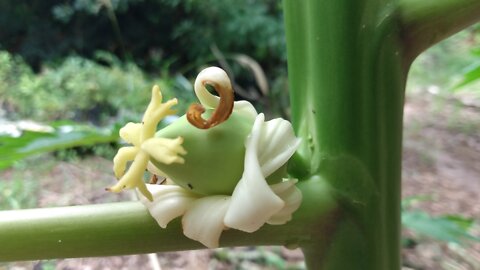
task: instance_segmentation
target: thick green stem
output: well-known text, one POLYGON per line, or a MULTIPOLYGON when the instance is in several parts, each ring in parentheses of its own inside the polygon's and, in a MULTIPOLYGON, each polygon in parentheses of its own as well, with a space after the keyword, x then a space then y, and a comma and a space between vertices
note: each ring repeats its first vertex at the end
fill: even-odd
POLYGON ((433 45, 479 20, 480 16, 480 1, 476 0, 400 0, 400 18, 402 22, 402 36, 406 45, 405 58, 410 62, 423 51, 433 45))
POLYGON ((310 171, 326 180, 335 190, 341 203, 340 214, 335 226, 329 231, 334 233, 329 248, 324 250, 323 239, 314 239, 303 246, 307 264, 312 269, 322 269, 349 270, 353 269, 392 270, 400 268, 400 209, 402 120, 405 82, 411 58, 419 51, 479 18, 479 0, 405 0, 400 3, 395 0, 284 0, 286 25, 289 76, 293 124, 296 131, 304 140, 297 159, 310 161, 310 171), (455 12, 450 16, 449 9, 459 7, 458 1, 475 10, 455 12), (434 12, 426 11, 438 4, 434 12))
MULTIPOLYGON (((150 216, 144 206, 138 202, 125 202, 108 204, 9 211, 0 211, 0 261, 35 260, 39 259, 81 257, 104 256, 196 249, 203 248, 201 244, 185 237, 182 232, 181 224, 178 219, 169 224, 166 229, 161 229, 150 216)), ((326 234, 319 231, 321 226, 309 226, 320 223, 329 224, 332 211, 337 207, 325 183, 318 183, 318 179, 305 180, 300 186, 306 200, 312 203, 302 205, 301 210, 296 213, 294 221, 282 226, 265 226, 257 232, 250 234, 234 230, 224 232, 221 239, 221 246, 270 245, 276 245, 297 246, 313 237, 326 234)))
POLYGON ((293 124, 299 135, 306 139, 300 152, 310 160, 313 174, 319 174, 334 186, 343 203, 342 220, 338 225, 330 249, 326 251, 318 248, 318 242, 304 246, 307 263, 313 269, 398 269, 400 265, 399 254, 400 200, 400 175, 403 91, 405 74, 401 70, 401 44, 396 31, 394 8, 384 1, 359 1, 339 0, 333 1, 299 0, 285 0, 285 9, 289 72, 293 124))

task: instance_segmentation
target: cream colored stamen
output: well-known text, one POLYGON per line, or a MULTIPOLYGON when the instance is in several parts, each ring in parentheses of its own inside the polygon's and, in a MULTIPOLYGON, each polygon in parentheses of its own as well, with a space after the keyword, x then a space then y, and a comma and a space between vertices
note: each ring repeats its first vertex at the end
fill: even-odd
POLYGON ((158 86, 152 87, 152 97, 149 105, 144 115, 142 123, 129 123, 120 130, 120 137, 134 146, 121 147, 114 158, 114 171, 115 175, 119 180, 117 184, 107 189, 113 192, 119 192, 126 188, 138 188, 141 193, 149 200, 153 200, 152 194, 147 189, 143 180, 143 175, 149 163, 150 157, 154 158, 160 162, 167 164, 178 163, 184 163, 184 159, 178 155, 185 155, 186 151, 181 145, 184 140, 180 137, 175 139, 157 138, 153 138, 158 124, 165 116, 175 114, 171 107, 177 104, 177 99, 172 99, 162 104, 162 96, 158 86), (132 161, 130 168, 126 171, 127 163, 132 161))

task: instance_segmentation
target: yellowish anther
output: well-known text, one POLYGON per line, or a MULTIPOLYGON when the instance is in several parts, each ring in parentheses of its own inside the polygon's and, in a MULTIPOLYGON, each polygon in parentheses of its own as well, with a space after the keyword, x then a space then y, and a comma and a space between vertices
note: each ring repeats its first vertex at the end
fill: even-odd
POLYGON ((114 159, 114 172, 116 177, 120 178, 117 184, 107 189, 113 192, 119 192, 126 188, 138 188, 143 195, 150 200, 153 200, 152 194, 148 191, 143 180, 143 174, 147 167, 151 156, 157 160, 166 164, 177 163, 184 163, 184 159, 178 155, 187 153, 181 145, 183 142, 183 138, 171 139, 153 138, 158 124, 164 117, 176 113, 170 108, 179 102, 174 98, 162 104, 162 95, 158 86, 152 87, 152 97, 143 117, 142 123, 129 123, 120 130, 120 137, 134 146, 122 147, 118 152, 114 159), (126 173, 125 172, 128 161, 133 161, 126 173))

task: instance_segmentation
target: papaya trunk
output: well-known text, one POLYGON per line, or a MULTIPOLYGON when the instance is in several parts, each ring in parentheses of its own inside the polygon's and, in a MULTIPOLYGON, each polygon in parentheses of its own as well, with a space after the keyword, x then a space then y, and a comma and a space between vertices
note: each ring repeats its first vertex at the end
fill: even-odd
POLYGON ((333 189, 340 204, 340 214, 326 249, 324 239, 318 239, 302 246, 309 269, 359 269, 380 270, 400 268, 400 218, 402 123, 405 84, 409 66, 414 57, 423 50, 479 18, 479 2, 470 0, 453 1, 391 0, 284 0, 286 28, 289 78, 293 124, 296 131, 304 140, 299 153, 301 160, 309 160, 310 175, 315 175, 328 182, 333 189))

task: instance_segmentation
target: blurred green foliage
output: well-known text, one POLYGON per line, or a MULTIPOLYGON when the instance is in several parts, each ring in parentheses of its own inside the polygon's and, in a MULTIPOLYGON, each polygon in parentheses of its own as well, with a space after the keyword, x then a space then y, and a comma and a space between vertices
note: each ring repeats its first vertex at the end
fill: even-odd
POLYGON ((57 65, 46 65, 39 74, 33 73, 30 69, 19 57, 15 57, 4 51, 0 51, 0 103, 10 119, 28 118, 38 121, 49 121, 63 119, 70 119, 78 121, 87 121, 97 124, 105 124, 112 118, 140 114, 150 99, 151 89, 154 84, 159 84, 165 97, 181 96, 182 101, 177 108, 180 112, 184 112, 189 103, 193 98, 193 94, 188 83, 181 82, 178 77, 164 76, 162 80, 155 81, 150 78, 137 66, 131 63, 123 64, 112 55, 105 53, 98 53, 96 58, 107 64, 102 65, 94 61, 75 56, 67 57, 57 65))
POLYGON ((31 208, 35 207, 37 203, 35 193, 36 193, 37 185, 35 181, 26 181, 23 179, 16 179, 12 181, 0 181, 0 210, 5 209, 14 209, 31 208))
MULTIPOLYGON (((477 69, 480 64, 480 48, 478 45, 480 41, 480 23, 465 30, 430 48, 416 59, 410 70, 408 84, 410 90, 427 89, 433 86, 437 88, 433 91, 437 91, 441 94, 450 94, 464 86, 472 84, 480 74, 477 69)), ((471 88, 469 90, 478 91, 478 88, 471 88)))
POLYGON ((306 269, 304 261, 295 263, 290 261, 283 256, 281 247, 262 247, 240 248, 228 249, 230 248, 221 248, 215 250, 213 259, 236 267, 234 268, 239 270, 252 269, 252 266, 261 266, 267 269, 288 270, 301 270, 306 269))
POLYGON ((248 0, 244 1, 228 0, 219 1, 213 0, 184 0, 154 0, 150 1, 134 0, 81 0, 61 1, 51 0, 37 1, 20 0, 16 1, 0 1, 0 25, 9 25, 0 29, 0 47, 23 57, 37 71, 43 62, 61 59, 69 55, 73 52, 83 57, 92 58, 97 50, 103 50, 132 60, 143 68, 159 68, 166 62, 173 63, 174 71, 182 67, 200 64, 212 59, 211 46, 216 45, 221 51, 247 54, 261 63, 264 68, 270 69, 285 61, 286 55, 281 6, 280 1, 270 0, 248 0))
MULTIPOLYGON (((139 67, 150 72, 162 70, 162 80, 171 80, 165 83, 176 90, 185 88, 185 78, 177 76, 165 79, 166 75, 179 73, 194 76, 199 66, 219 59, 211 52, 215 47, 231 62, 233 53, 251 56, 264 69, 274 90, 269 92, 274 99, 286 96, 286 84, 278 84, 286 75, 286 54, 281 5, 278 1, 271 0, 223 1, 208 0, 202 1, 189 0, 185 1, 169 0, 144 1, 140 0, 110 0, 34 1, 20 0, 15 2, 4 1, 0 2, 0 25, 9 25, 0 29, 0 48, 22 57, 24 63, 16 58, 15 63, 24 69, 14 87, 10 84, 4 85, 2 90, 10 87, 12 95, 4 95, 11 98, 5 105, 22 117, 28 117, 43 120, 59 119, 92 120, 99 123, 118 113, 119 104, 123 103, 121 108, 135 108, 144 101, 151 83, 140 71, 139 67), (122 61, 109 62, 97 57, 99 50, 118 56, 122 61), (41 76, 32 76, 28 66, 41 76), (127 95, 134 91, 143 91, 138 95, 127 95)), ((238 75, 235 80, 244 85, 251 85, 255 83, 251 76, 244 76, 238 64, 231 63, 231 71, 238 75)), ((276 103, 265 99, 258 103, 263 107, 287 116, 276 103)), ((191 100, 191 95, 180 90, 180 98, 191 100)), ((186 107, 178 110, 184 112, 186 107)))
MULTIPOLYGON (((465 86, 469 86, 479 82, 480 80, 480 46, 477 46, 477 47, 471 50, 472 60, 474 60, 472 64, 468 65, 463 71, 462 73, 462 77, 461 81, 456 84, 454 88, 455 90, 464 88, 465 86)), ((472 88, 475 89, 479 94, 480 92, 480 87, 475 87, 477 88, 472 88)))
POLYGON ((4 209, 12 210, 17 209, 32 208, 37 205, 37 201, 38 181, 26 181, 25 179, 14 177, 13 179, 6 181, 7 180, 0 181, 0 210, 6 210, 4 209))
POLYGON ((8 167, 14 164, 15 162, 30 156, 45 153, 79 147, 93 146, 99 144, 112 143, 116 143, 119 138, 118 132, 119 128, 118 126, 107 128, 100 128, 89 125, 84 125, 65 122, 52 123, 50 126, 43 126, 45 130, 21 130, 20 136, 0 135, 0 170, 8 167))
MULTIPOLYGON (((431 198, 427 196, 416 196, 412 197, 406 198, 402 200, 402 225, 407 228, 415 232, 419 236, 432 238, 441 241, 455 243, 462 243, 468 240, 480 242, 480 238, 474 236, 469 231, 474 224, 474 219, 465 217, 458 215, 445 215, 434 217, 428 213, 421 210, 413 209, 414 204, 418 202, 431 200, 431 198)), ((404 239, 404 243, 409 243, 408 239, 404 239)))

